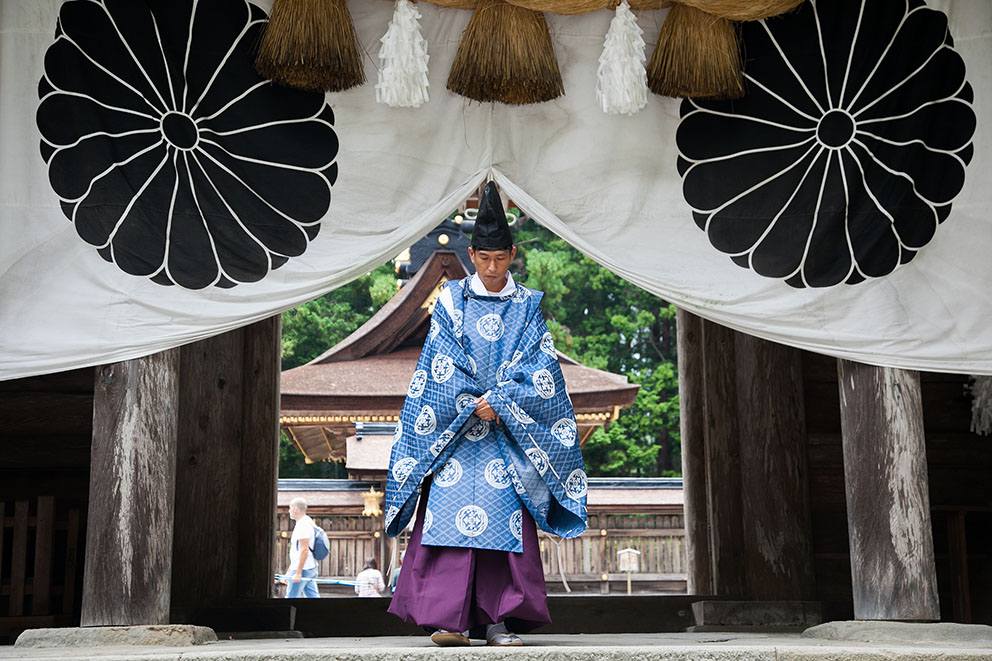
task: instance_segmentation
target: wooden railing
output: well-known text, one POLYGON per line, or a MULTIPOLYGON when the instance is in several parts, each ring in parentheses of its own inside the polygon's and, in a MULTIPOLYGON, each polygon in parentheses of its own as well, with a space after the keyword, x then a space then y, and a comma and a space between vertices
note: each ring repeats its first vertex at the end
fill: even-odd
MULTIPOLYGON (((589 517, 589 529, 577 539, 561 540, 539 531, 542 561, 549 592, 564 592, 561 569, 571 590, 582 592, 625 592, 627 575, 619 572, 617 551, 626 547, 640 551, 638 572, 631 575, 634 592, 685 592, 685 537, 682 515, 592 513, 589 517)), ((375 557, 385 575, 391 558, 393 540, 385 539, 381 530, 382 519, 350 515, 316 514, 310 515, 328 533, 331 554, 319 565, 319 576, 350 580, 360 571, 366 557, 375 557)), ((279 512, 277 522, 274 573, 281 573, 287 568, 293 523, 286 512, 279 512)), ((349 588, 334 588, 323 586, 321 594, 349 594, 349 588)), ((399 551, 405 550, 408 534, 399 539, 399 551)))
POLYGON ((64 626, 78 621, 77 603, 81 568, 80 548, 83 538, 83 517, 80 506, 57 506, 53 496, 40 496, 35 498, 12 501, 0 501, 0 644, 12 642, 13 637, 26 628, 64 626))

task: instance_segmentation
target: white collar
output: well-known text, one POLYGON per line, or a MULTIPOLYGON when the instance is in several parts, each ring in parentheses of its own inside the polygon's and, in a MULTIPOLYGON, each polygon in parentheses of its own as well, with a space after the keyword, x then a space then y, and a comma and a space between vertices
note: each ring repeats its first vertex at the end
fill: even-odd
POLYGON ((472 292, 479 296, 501 297, 510 295, 514 293, 516 289, 516 285, 513 279, 512 274, 508 271, 506 275, 507 279, 505 286, 498 292, 492 292, 487 290, 477 273, 473 274, 471 281, 472 292))

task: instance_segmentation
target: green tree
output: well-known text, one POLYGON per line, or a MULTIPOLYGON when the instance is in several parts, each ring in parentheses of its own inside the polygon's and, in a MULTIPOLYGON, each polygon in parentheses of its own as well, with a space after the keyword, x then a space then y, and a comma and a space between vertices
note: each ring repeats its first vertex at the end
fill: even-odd
POLYGON ((315 358, 344 339, 364 323, 398 291, 391 261, 331 292, 283 313, 282 318, 282 369, 287 370, 306 363, 315 358))
POLYGON ((583 452, 589 474, 603 477, 638 476, 678 476, 679 470, 663 467, 662 457, 665 452, 678 461, 680 452, 678 425, 678 412, 677 376, 671 363, 663 363, 656 368, 649 378, 639 382, 641 387, 632 406, 622 411, 619 419, 611 424, 608 430, 598 428, 585 444, 583 452))
POLYGON ((608 430, 598 429, 587 441, 584 452, 589 474, 595 476, 644 476, 677 475, 681 470, 675 337, 675 307, 613 274, 540 225, 525 220, 515 228, 519 247, 513 273, 526 285, 544 291, 543 307, 549 328, 559 350, 588 366, 626 375, 641 387, 633 405, 624 410, 608 430))
MULTIPOLYGON (((390 262, 331 292, 283 313, 282 318, 282 369, 287 370, 306 363, 328 350, 356 330, 396 293, 397 287, 392 263, 390 262)), ((346 478, 347 472, 343 464, 332 462, 305 463, 303 456, 284 430, 280 437, 279 477, 346 478)))

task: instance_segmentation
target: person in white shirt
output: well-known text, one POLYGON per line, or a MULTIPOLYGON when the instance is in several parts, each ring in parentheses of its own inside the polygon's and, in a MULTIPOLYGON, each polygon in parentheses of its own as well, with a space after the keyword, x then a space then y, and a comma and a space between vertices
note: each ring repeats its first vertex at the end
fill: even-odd
POLYGON ((385 588, 383 574, 377 569, 377 561, 373 556, 366 559, 363 569, 356 577, 355 593, 360 597, 380 597, 382 592, 385 588))
POLYGON ((289 565, 286 574, 292 578, 285 598, 319 598, 317 586, 315 581, 302 579, 315 579, 318 574, 318 565, 311 552, 315 538, 315 525, 311 517, 306 515, 307 503, 303 498, 294 498, 290 503, 290 515, 296 522, 290 544, 290 556, 289 565))

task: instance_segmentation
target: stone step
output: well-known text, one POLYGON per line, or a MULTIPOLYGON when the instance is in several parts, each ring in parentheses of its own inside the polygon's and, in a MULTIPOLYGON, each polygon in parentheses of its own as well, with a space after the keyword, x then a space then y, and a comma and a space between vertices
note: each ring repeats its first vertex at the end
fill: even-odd
POLYGON ((426 635, 410 636, 250 640, 227 640, 185 647, 111 646, 84 648, 50 648, 0 647, 0 659, 15 659, 61 661, 120 661, 133 658, 145 661, 301 661, 373 661, 397 659, 408 661, 432 661, 439 659, 475 661, 802 661, 989 661, 992 657, 992 645, 965 641, 923 645, 910 640, 881 643, 859 643, 803 637, 799 635, 726 633, 722 634, 683 633, 673 634, 526 635, 524 648, 489 648, 480 640, 469 647, 439 648, 430 643, 426 635))

